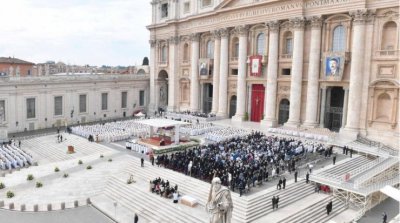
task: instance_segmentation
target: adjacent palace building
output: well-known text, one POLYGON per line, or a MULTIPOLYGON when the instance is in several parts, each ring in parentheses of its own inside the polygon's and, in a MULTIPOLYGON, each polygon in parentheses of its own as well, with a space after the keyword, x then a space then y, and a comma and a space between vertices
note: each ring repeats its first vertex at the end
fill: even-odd
POLYGON ((399 141, 399 66, 399 0, 152 0, 152 24, 148 26, 150 33, 150 111, 162 108, 172 111, 188 110, 214 113, 219 116, 231 118, 236 121, 246 120, 259 122, 266 128, 281 125, 295 127, 323 127, 348 136, 367 135, 374 138, 399 141))

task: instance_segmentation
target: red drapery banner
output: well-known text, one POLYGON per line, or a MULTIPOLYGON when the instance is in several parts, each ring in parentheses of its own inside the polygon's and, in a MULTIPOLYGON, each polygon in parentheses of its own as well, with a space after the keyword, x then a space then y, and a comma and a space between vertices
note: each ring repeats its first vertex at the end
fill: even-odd
POLYGON ((257 76, 257 77, 261 76, 262 70, 262 56, 258 55, 254 55, 256 56, 250 56, 250 61, 251 65, 250 76, 257 76))

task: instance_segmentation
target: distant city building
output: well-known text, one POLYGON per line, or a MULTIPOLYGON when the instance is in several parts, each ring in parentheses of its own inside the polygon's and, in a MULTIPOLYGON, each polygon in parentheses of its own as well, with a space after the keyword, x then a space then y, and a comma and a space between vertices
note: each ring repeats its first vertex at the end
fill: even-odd
POLYGON ((35 64, 31 62, 25 61, 17 58, 11 57, 0 57, 0 76, 29 76, 33 75, 33 69, 35 64))

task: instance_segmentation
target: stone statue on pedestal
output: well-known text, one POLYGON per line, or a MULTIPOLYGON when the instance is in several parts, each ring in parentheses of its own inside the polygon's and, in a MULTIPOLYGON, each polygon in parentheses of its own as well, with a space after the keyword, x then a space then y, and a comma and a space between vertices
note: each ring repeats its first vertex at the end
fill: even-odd
POLYGON ((229 189, 225 188, 222 188, 220 178, 216 177, 212 179, 212 184, 211 186, 207 204, 206 205, 206 209, 210 215, 210 223, 231 223, 232 214, 233 206, 231 195, 229 189))

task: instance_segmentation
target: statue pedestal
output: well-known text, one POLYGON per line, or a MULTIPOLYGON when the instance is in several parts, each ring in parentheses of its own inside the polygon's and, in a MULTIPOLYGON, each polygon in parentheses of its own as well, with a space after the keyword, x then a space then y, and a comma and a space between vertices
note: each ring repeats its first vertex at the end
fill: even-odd
POLYGON ((9 141, 8 136, 8 129, 6 125, 4 124, 0 124, 0 143, 7 142, 9 141))

